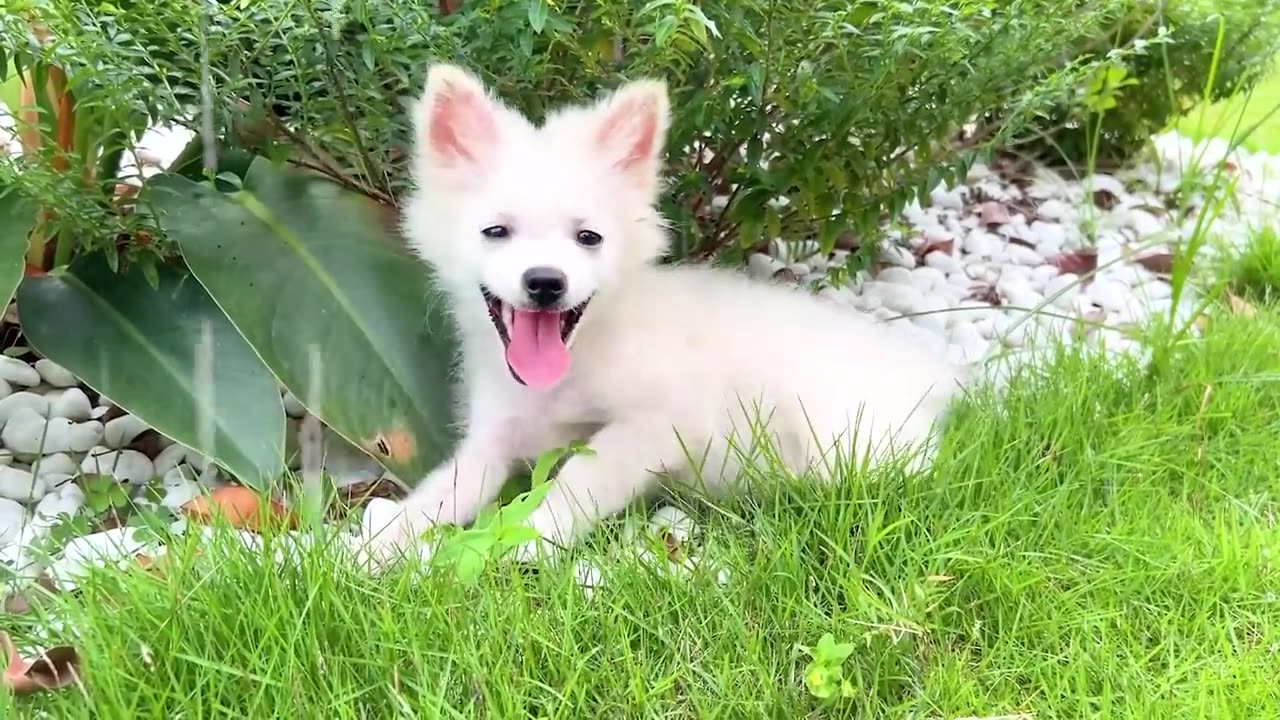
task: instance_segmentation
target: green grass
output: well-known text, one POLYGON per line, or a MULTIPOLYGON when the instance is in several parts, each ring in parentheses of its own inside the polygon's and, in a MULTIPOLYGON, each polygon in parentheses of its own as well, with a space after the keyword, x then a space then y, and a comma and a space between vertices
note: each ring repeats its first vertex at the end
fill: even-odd
POLYGON ((960 409, 934 473, 922 476, 848 474, 826 490, 792 482, 715 511, 695 504, 709 540, 705 556, 730 572, 723 587, 709 570, 684 577, 621 561, 605 563, 603 584, 588 597, 568 569, 525 572, 499 566, 473 586, 401 573, 373 580, 318 552, 283 571, 247 552, 206 555, 164 578, 139 572, 99 574, 62 610, 84 657, 85 686, 16 701, 17 715, 66 718, 715 717, 1133 717, 1280 718, 1280 528, 1280 312, 1265 309, 1259 318, 1216 317, 1205 340, 1180 344, 1163 370, 1151 375, 1132 367, 1114 373, 1098 361, 1065 354, 1041 383, 1016 382, 1001 400, 979 395, 960 409), (813 645, 827 632, 856 648, 843 667, 856 693, 832 706, 808 695, 798 644, 813 645))
POLYGON ((1280 153, 1280 72, 1276 72, 1264 79, 1249 93, 1243 94, 1193 110, 1187 115, 1178 120, 1175 126, 1179 132, 1197 140, 1214 137, 1230 140, 1242 136, 1241 147, 1254 152, 1280 153), (1256 129, 1249 132, 1256 125, 1256 129))

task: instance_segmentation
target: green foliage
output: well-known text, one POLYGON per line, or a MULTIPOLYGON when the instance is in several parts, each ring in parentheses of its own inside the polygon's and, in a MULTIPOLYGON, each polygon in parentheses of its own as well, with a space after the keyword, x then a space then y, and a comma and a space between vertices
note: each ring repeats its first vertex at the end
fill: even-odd
POLYGON ((591 450, 579 443, 568 447, 547 450, 537 458, 530 480, 530 489, 521 493, 509 502, 501 505, 496 504, 484 509, 470 528, 463 530, 450 526, 435 528, 431 532, 439 533, 438 544, 430 560, 430 567, 438 569, 448 569, 457 580, 464 583, 476 583, 486 566, 500 559, 516 547, 539 538, 538 532, 526 524, 533 511, 539 506, 550 488, 550 476, 556 465, 564 459, 574 454, 591 454, 591 450))
POLYGON ((816 697, 825 700, 841 697, 847 698, 853 696, 854 690, 850 682, 843 677, 843 663, 852 653, 855 648, 852 643, 836 643, 831 633, 824 633, 815 647, 798 646, 799 650, 811 658, 804 671, 805 684, 809 692, 816 697))
MULTIPOLYGON (((1080 51, 1106 32, 1130 0, 1061 3, 1053 0, 919 0, 915 2, 752 0, 466 1, 458 13, 441 18, 436 4, 395 0, 338 4, 285 0, 207 4, 204 17, 180 0, 145 3, 67 1, 30 6, 54 35, 38 55, 57 58, 73 77, 78 101, 110 109, 124 127, 170 118, 201 129, 207 89, 209 119, 220 141, 310 166, 380 200, 390 201, 406 190, 410 137, 403 100, 418 94, 429 61, 443 58, 473 67, 517 108, 539 118, 564 101, 587 99, 625 79, 656 75, 670 82, 675 110, 669 152, 670 189, 664 207, 675 222, 677 256, 735 255, 779 236, 820 238, 829 248, 845 232, 870 233, 884 212, 897 212, 920 191, 962 173, 972 155, 1018 136, 1085 76, 1091 62, 1077 62, 1080 51), (962 125, 977 118, 976 131, 957 138, 962 125), (717 195, 729 201, 724 213, 714 210, 717 195)), ((3 22, 8 53, 29 53, 25 21, 15 13, 3 22)))
POLYGON ((84 255, 63 271, 24 280, 17 294, 25 337, 44 356, 52 358, 89 385, 163 433, 211 457, 248 485, 262 487, 273 484, 283 470, 284 415, 276 386, 254 349, 244 341, 201 285, 167 264, 158 268, 155 288, 139 266, 129 266, 119 273, 112 272, 102 254, 84 255))
POLYGON ((1078 162, 1089 156, 1093 134, 1097 133, 1098 160, 1112 166, 1137 153, 1153 134, 1163 130, 1202 101, 1213 102, 1250 89, 1266 75, 1280 46, 1280 0, 1131 0, 1114 33, 1094 49, 1099 57, 1110 57, 1107 68, 1079 87, 1072 98, 1056 106, 1048 118, 1051 131, 1038 149, 1050 160, 1078 162), (1098 82, 1121 70, 1112 79, 1123 81, 1106 93, 1109 98, 1101 108, 1093 101, 1098 82), (1092 126, 1102 112, 1101 131, 1092 126))

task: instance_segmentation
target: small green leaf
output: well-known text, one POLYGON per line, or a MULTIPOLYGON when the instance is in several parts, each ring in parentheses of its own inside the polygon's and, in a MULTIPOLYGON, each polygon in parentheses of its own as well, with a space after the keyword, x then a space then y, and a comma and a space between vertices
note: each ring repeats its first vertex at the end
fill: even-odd
POLYGON ((527 12, 529 25, 535 34, 541 34, 547 22, 549 8, 546 0, 528 0, 527 12))

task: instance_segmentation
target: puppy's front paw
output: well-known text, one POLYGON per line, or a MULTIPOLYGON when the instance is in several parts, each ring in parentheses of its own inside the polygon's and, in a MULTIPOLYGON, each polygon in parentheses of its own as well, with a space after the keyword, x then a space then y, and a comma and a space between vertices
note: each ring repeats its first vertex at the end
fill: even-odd
POLYGON ((429 557, 429 545, 420 541, 402 506, 392 501, 375 497, 366 507, 362 519, 356 552, 358 566, 376 575, 383 573, 408 557, 418 556, 425 560, 429 557))

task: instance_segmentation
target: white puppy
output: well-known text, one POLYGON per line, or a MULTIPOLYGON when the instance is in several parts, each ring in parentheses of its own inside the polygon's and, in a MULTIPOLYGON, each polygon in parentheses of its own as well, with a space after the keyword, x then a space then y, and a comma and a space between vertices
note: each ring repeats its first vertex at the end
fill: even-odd
POLYGON ((655 207, 668 118, 666 85, 655 81, 634 81, 594 105, 561 109, 537 126, 489 95, 477 78, 454 66, 434 65, 415 111, 417 191, 406 201, 405 232, 415 250, 438 270, 461 332, 465 433, 454 456, 432 471, 403 504, 400 519, 374 540, 379 550, 405 550, 435 523, 467 524, 499 491, 515 461, 583 439, 594 452, 569 458, 530 523, 546 541, 521 549, 524 558, 539 547, 562 547, 657 486, 659 471, 713 491, 729 488, 740 475, 746 446, 760 442, 759 419, 768 420, 767 440, 788 468, 798 473, 837 459, 882 462, 891 450, 926 445, 957 386, 955 370, 895 331, 800 290, 750 281, 741 273, 700 267, 656 266, 667 245, 664 223, 655 207))

